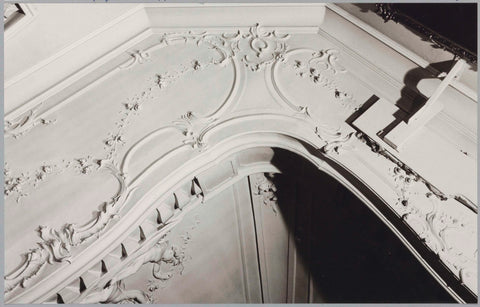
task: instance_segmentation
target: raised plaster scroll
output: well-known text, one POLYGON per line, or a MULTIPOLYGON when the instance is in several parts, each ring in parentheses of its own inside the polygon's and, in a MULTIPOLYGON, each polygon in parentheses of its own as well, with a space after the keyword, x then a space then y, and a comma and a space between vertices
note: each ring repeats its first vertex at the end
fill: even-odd
POLYGON ((268 173, 260 175, 255 177, 256 180, 254 184, 255 188, 253 193, 260 196, 264 205, 272 209, 276 216, 278 214, 277 207, 278 206, 277 201, 277 197, 276 195, 277 189, 273 181, 275 174, 273 173, 268 173))
MULTIPOLYGON (((116 217, 118 212, 121 208, 121 204, 125 201, 130 192, 125 183, 125 177, 111 164, 107 162, 103 162, 98 167, 108 172, 118 180, 120 186, 116 195, 103 204, 103 209, 94 213, 94 217, 84 225, 66 224, 58 231, 47 226, 39 226, 38 231, 40 237, 42 241, 37 243, 37 246, 25 254, 25 260, 21 267, 9 274, 5 276, 5 294, 20 286, 24 288, 28 286, 33 278, 39 274, 46 264, 52 264, 55 262, 64 262, 70 260, 72 247, 80 245, 99 234, 107 226, 110 221, 116 217)), ((80 169, 84 170, 86 166, 79 165, 80 169)))
POLYGON ((12 120, 5 120, 4 127, 4 137, 12 137, 15 139, 25 134, 35 127, 41 125, 45 126, 48 125, 53 124, 57 121, 54 119, 48 119, 41 117, 38 113, 39 106, 12 120))

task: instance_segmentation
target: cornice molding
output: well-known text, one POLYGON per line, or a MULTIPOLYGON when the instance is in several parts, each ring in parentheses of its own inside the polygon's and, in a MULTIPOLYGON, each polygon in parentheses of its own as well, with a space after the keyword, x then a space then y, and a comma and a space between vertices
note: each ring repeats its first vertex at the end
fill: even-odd
POLYGON ((477 64, 477 55, 472 52, 437 33, 425 26, 406 15, 401 13, 395 6, 388 3, 383 3, 379 4, 376 4, 377 9, 376 13, 383 18, 386 23, 391 20, 397 23, 400 23, 418 32, 434 44, 436 48, 442 48, 453 53, 456 56, 464 59, 473 64, 477 64))
POLYGON ((316 27, 322 20, 325 9, 324 4, 285 5, 263 4, 213 5, 179 5, 173 6, 165 5, 141 4, 132 9, 103 27, 62 50, 56 54, 13 78, 5 81, 6 101, 5 113, 8 118, 15 118, 87 75, 118 56, 126 58, 136 50, 128 50, 156 32, 168 33, 195 30, 206 31, 219 28, 217 24, 223 24, 220 28, 224 32, 228 29, 243 27, 247 28, 264 19, 264 25, 281 30, 293 29, 293 33, 305 32, 309 33, 316 31, 316 27), (23 88, 22 97, 8 95, 18 88, 23 88), (215 20, 209 17, 221 8, 221 19, 215 20), (39 78, 43 81, 36 86, 32 88, 31 78, 39 78), (164 9, 173 15, 169 18, 165 18, 164 9), (288 15, 288 21, 277 16, 288 15), (62 76, 53 80, 49 75, 62 76), (184 14, 185 9, 193 15, 184 14), (268 19, 264 16, 273 16, 268 19), (96 50, 94 55, 91 50, 96 50))

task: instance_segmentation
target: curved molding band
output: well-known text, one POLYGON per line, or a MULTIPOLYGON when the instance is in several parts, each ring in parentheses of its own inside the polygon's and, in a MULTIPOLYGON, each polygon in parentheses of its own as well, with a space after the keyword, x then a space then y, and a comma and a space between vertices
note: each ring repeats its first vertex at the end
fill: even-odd
MULTIPOLYGON (((331 175, 349 188, 377 213, 382 219, 401 239, 447 290, 461 300, 463 299, 452 289, 461 287, 460 283, 456 286, 448 283, 440 276, 445 275, 432 268, 432 263, 412 247, 422 242, 422 236, 432 233, 437 240, 432 243, 445 242, 445 230, 456 225, 439 228, 433 225, 445 225, 445 217, 450 216, 450 221, 462 218, 454 212, 438 211, 438 207, 426 214, 426 218, 422 219, 422 198, 418 193, 416 198, 410 200, 411 210, 406 216, 399 213, 399 208, 404 206, 403 199, 389 200, 392 189, 396 194, 409 189, 401 185, 408 178, 388 160, 386 165, 392 165, 394 172, 392 179, 393 187, 386 186, 383 179, 365 182, 362 178, 365 174, 351 168, 351 163, 366 163, 355 160, 351 150, 376 155, 361 140, 350 135, 345 141, 332 141, 327 144, 335 144, 336 150, 320 150, 326 146, 312 130, 311 137, 302 138, 283 132, 252 131, 252 124, 248 132, 240 133, 238 131, 215 146, 215 150, 207 150, 178 167, 173 177, 151 186, 143 197, 128 210, 128 214, 120 213, 123 217, 102 235, 102 240, 93 243, 73 260, 71 264, 64 265, 55 272, 30 288, 12 301, 19 302, 40 302, 46 300, 72 282, 100 262, 108 263, 109 255, 120 247, 125 247, 124 240, 151 216, 158 218, 158 212, 166 212, 164 216, 160 215, 159 231, 153 231, 152 244, 180 219, 188 210, 178 210, 184 208, 190 208, 190 200, 180 204, 178 196, 169 201, 170 195, 191 195, 192 199, 191 208, 197 203, 214 196, 212 189, 207 194, 202 188, 202 173, 219 164, 219 158, 226 157, 250 148, 261 147, 277 147, 286 149, 302 156, 331 175), (397 214, 397 219, 393 221, 379 213, 378 204, 372 205, 372 201, 365 197, 365 188, 376 195, 383 205, 387 204, 390 210, 397 214), (416 228, 414 221, 422 223, 427 227, 413 243, 404 237, 403 230, 399 230, 397 224, 416 228), (349 142, 352 149, 338 150, 338 145, 349 142), (357 186, 352 185, 351 175, 356 178, 357 186), (167 212, 164 206, 171 207, 167 212), (188 178, 194 178, 189 184, 188 178), (178 182, 173 187, 171 182, 178 182)), ((445 264, 453 247, 449 244, 432 249, 429 241, 425 241, 426 245, 434 251, 445 264)), ((464 267, 457 275, 464 282, 468 282, 467 274, 472 274, 464 267)), ((240 168, 233 172, 231 176, 244 176, 251 173, 240 168)), ((144 185, 155 176, 154 171, 141 180, 144 185)), ((94 284, 106 284, 112 274, 98 280, 94 284)), ((255 167, 254 172, 271 172, 275 170, 255 167)), ((423 185, 410 178, 408 182, 414 185, 423 185)), ((429 204, 434 196, 426 196, 429 204)), ((266 122, 260 116, 256 122, 266 122)), ((127 253, 134 255, 145 249, 140 248, 139 252, 127 253)), ((117 268, 125 267, 119 262, 117 268)), ((274 116, 276 123, 280 118, 274 116)), ((227 131, 236 131, 230 127, 227 131)))

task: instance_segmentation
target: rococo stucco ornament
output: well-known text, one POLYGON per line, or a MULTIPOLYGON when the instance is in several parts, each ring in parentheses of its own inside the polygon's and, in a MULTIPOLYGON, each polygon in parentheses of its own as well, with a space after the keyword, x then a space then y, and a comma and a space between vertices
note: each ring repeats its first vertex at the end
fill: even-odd
MULTIPOLYGON (((61 162, 47 161, 32 171, 18 171, 5 164, 5 197, 16 197, 17 202, 28 195, 29 190, 40 188, 42 183, 52 176, 59 176, 71 169, 81 176, 88 176, 100 171, 106 171, 118 181, 119 191, 105 202, 89 221, 83 225, 67 223, 59 229, 41 225, 38 230, 41 241, 26 253, 23 264, 5 277, 5 293, 31 286, 36 277, 40 276, 46 265, 75 263, 76 258, 75 247, 82 245, 86 247, 96 238, 100 239, 113 221, 125 218, 122 208, 143 177, 127 178, 126 165, 134 151, 145 143, 159 131, 174 130, 178 137, 179 147, 188 148, 194 158, 210 153, 217 144, 207 143, 206 133, 234 120, 256 116, 255 111, 225 115, 221 112, 234 110, 222 104, 214 113, 205 115, 182 109, 181 118, 173 118, 147 135, 138 136, 141 140, 130 140, 126 133, 135 129, 131 119, 148 112, 147 103, 153 102, 159 93, 188 75, 193 75, 209 67, 240 63, 244 72, 252 76, 272 75, 270 69, 278 63, 294 65, 290 68, 300 77, 328 90, 336 101, 350 112, 356 111, 360 104, 355 100, 352 91, 340 81, 348 71, 340 62, 339 52, 335 49, 316 49, 309 53, 307 60, 289 57, 292 34, 279 34, 278 30, 257 25, 220 31, 181 31, 164 33, 154 46, 129 51, 130 58, 116 69, 124 72, 140 65, 148 65, 162 48, 178 44, 186 44, 192 47, 208 47, 210 59, 190 58, 169 71, 152 73, 145 77, 148 84, 134 95, 118 102, 121 117, 102 139, 103 155, 65 158, 61 162), (120 154, 123 148, 127 149, 125 155, 120 154)), ((473 210, 475 204, 462 195, 446 195, 366 136, 342 122, 336 128, 311 116, 308 106, 299 107, 289 101, 289 107, 280 111, 294 118, 303 120, 305 137, 316 148, 323 158, 341 162, 343 152, 350 154, 358 149, 370 149, 378 154, 378 159, 387 160, 391 166, 388 175, 396 202, 389 205, 399 218, 413 228, 418 237, 448 266, 461 281, 472 285, 476 278, 476 245, 472 252, 458 245, 451 239, 450 233, 457 232, 470 236, 476 236, 476 225, 468 218, 449 209, 457 199, 473 210)), ((173 277, 173 272, 163 270, 169 266, 181 266, 184 259, 179 249, 166 241, 157 239, 178 223, 193 205, 206 197, 197 178, 192 176, 186 181, 191 181, 193 192, 176 191, 171 194, 176 203, 149 209, 150 226, 145 226, 146 220, 137 221, 128 230, 136 229, 140 234, 131 248, 124 242, 107 247, 110 255, 120 247, 119 258, 125 259, 124 265, 112 264, 100 256, 92 260, 107 267, 108 278, 99 275, 87 287, 87 292, 70 299, 65 296, 64 303, 149 303, 152 299, 143 291, 125 289, 124 279, 135 274, 145 265, 152 265, 152 275, 156 280, 165 281, 173 277)), ((37 127, 55 123, 35 109, 17 118, 5 122, 5 134, 15 139, 37 127)), ((277 192, 271 175, 255 183, 254 193, 277 215, 277 192)), ((89 266, 78 270, 82 274, 93 269, 89 266)), ((271 110, 260 110, 261 115, 269 115, 271 110)), ((258 129, 260 133, 271 132, 258 129)))
POLYGON ((120 271, 116 273, 112 279, 110 279, 106 286, 90 293, 78 301, 85 304, 98 303, 151 303, 149 296, 145 292, 138 290, 125 290, 123 282, 124 279, 134 274, 144 265, 149 263, 153 263, 152 275, 157 279, 162 280, 168 280, 174 275, 170 272, 161 271, 161 267, 162 263, 166 264, 170 264, 174 266, 181 264, 181 260, 176 247, 171 245, 166 241, 162 240, 146 251, 136 257, 120 271))
POLYGON ((260 175, 260 174, 256 176, 255 189, 254 194, 260 196, 264 205, 271 208, 273 212, 277 215, 278 214, 277 203, 277 194, 276 196, 277 189, 273 181, 275 174, 273 173, 268 173, 260 175))

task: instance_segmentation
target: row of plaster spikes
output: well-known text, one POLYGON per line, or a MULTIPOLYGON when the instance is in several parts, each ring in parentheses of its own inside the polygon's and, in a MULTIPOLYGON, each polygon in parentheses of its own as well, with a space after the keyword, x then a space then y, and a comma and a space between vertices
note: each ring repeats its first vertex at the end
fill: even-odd
POLYGON ((72 301, 74 299, 79 296, 82 292, 86 290, 86 287, 82 278, 83 277, 78 277, 67 286, 61 290, 57 293, 57 303, 64 303, 72 301))
POLYGON ((93 267, 85 272, 61 290, 57 292, 55 296, 47 300, 45 303, 59 303, 61 304, 73 302, 78 297, 101 277, 108 272, 108 268, 115 266, 128 257, 128 253, 137 250, 140 245, 162 228, 168 220, 182 211, 182 209, 192 201, 192 196, 197 197, 204 194, 196 177, 195 177, 191 182, 191 189, 187 192, 181 188, 173 193, 171 197, 162 203, 150 213, 144 221, 134 230, 129 235, 120 245, 107 255, 98 263, 93 267))

